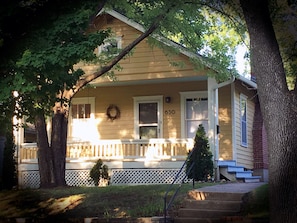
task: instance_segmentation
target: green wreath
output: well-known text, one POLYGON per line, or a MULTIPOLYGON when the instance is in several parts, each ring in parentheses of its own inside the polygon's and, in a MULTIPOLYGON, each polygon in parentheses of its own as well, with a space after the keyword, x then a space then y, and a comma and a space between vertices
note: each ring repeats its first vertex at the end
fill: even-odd
POLYGON ((107 114, 108 119, 113 121, 114 120, 120 118, 120 111, 119 107, 113 104, 112 104, 107 108, 106 112, 106 116, 107 114))

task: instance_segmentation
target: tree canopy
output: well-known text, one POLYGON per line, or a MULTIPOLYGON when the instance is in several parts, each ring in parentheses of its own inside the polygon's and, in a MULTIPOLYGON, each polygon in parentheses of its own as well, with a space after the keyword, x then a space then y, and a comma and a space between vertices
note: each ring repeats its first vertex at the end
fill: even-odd
MULTIPOLYGON (((264 0, 245 0, 235 1, 219 0, 207 1, 203 0, 185 1, 177 0, 149 1, 145 0, 131 1, 72 1, 38 1, 5 1, 4 7, 0 8, 0 59, 1 87, 0 100, 2 104, 10 104, 15 98, 20 105, 20 115, 26 114, 32 116, 39 127, 39 143, 40 159, 46 161, 51 156, 47 149, 51 148, 56 155, 65 151, 67 119, 67 109, 64 109, 74 93, 91 81, 107 72, 136 46, 141 41, 153 33, 160 38, 168 38, 202 56, 217 72, 216 79, 221 81, 235 74, 234 67, 235 60, 234 55, 236 46, 241 42, 250 42, 250 58, 252 66, 252 74, 257 76, 258 91, 263 117, 267 132, 270 152, 270 170, 274 173, 270 178, 270 193, 273 218, 271 222, 295 222, 296 216, 296 162, 296 124, 296 79, 297 31, 296 1, 264 0), (109 33, 106 29, 95 33, 86 33, 87 29, 93 18, 103 5, 119 11, 145 27, 145 32, 110 61, 102 65, 99 71, 92 75, 86 77, 81 70, 74 70, 72 66, 80 60, 92 61, 96 59, 92 52, 94 48, 102 43, 109 33), (61 137, 50 146, 45 135, 45 127, 44 114, 54 114, 53 136, 58 133, 61 137), (19 97, 12 98, 12 91, 19 91, 19 97)), ((53 160, 53 167, 49 163, 48 172, 63 172, 63 155, 53 160)), ((8 106, 1 106, 1 113, 5 118, 5 112, 10 110, 8 106)), ((41 179, 46 184, 45 176, 52 177, 44 173, 41 179)), ((40 166, 40 170, 46 167, 40 166)))

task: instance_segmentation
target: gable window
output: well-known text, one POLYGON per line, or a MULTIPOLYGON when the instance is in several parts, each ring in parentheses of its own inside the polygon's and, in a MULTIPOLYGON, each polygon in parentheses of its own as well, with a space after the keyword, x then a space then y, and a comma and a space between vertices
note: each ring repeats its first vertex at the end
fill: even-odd
POLYGON ((110 56, 113 55, 117 55, 119 50, 120 49, 122 48, 121 39, 121 37, 113 37, 105 39, 103 44, 98 47, 98 55, 103 54, 110 56))
POLYGON ((247 97, 243 95, 240 95, 240 113, 241 131, 241 145, 246 147, 247 145, 247 97))

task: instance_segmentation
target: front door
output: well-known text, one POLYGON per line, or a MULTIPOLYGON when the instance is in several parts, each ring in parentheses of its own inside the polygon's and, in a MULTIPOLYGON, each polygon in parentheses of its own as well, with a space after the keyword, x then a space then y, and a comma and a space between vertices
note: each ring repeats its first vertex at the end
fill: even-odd
POLYGON ((208 103, 207 92, 183 92, 182 94, 181 92, 182 100, 182 125, 184 128, 182 135, 183 135, 187 138, 195 138, 195 135, 199 125, 202 124, 205 130, 206 134, 208 133, 208 103))
POLYGON ((141 139, 145 139, 158 138, 162 137, 162 126, 161 128, 162 123, 161 114, 162 114, 161 110, 162 96, 154 96, 150 97, 148 96, 146 97, 135 97, 134 99, 135 113, 135 128, 136 138, 141 139))

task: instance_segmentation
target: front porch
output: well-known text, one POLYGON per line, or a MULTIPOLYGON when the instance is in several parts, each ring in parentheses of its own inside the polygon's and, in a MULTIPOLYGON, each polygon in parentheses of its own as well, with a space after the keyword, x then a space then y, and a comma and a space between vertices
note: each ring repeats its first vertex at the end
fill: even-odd
MULTIPOLYGON (((100 140, 93 142, 68 142, 66 156, 66 181, 68 185, 75 186, 93 186, 93 182, 90 180, 89 173, 90 170, 98 159, 102 159, 104 164, 108 166, 111 179, 110 183, 113 185, 130 184, 154 184, 171 183, 177 173, 185 160, 187 154, 193 147, 193 139, 151 139, 147 140, 141 139, 124 139, 122 140, 100 140)), ((39 188, 39 182, 38 166, 37 151, 38 149, 36 143, 25 143, 20 146, 18 157, 18 172, 19 186, 22 188, 30 187, 31 188, 39 188)))

